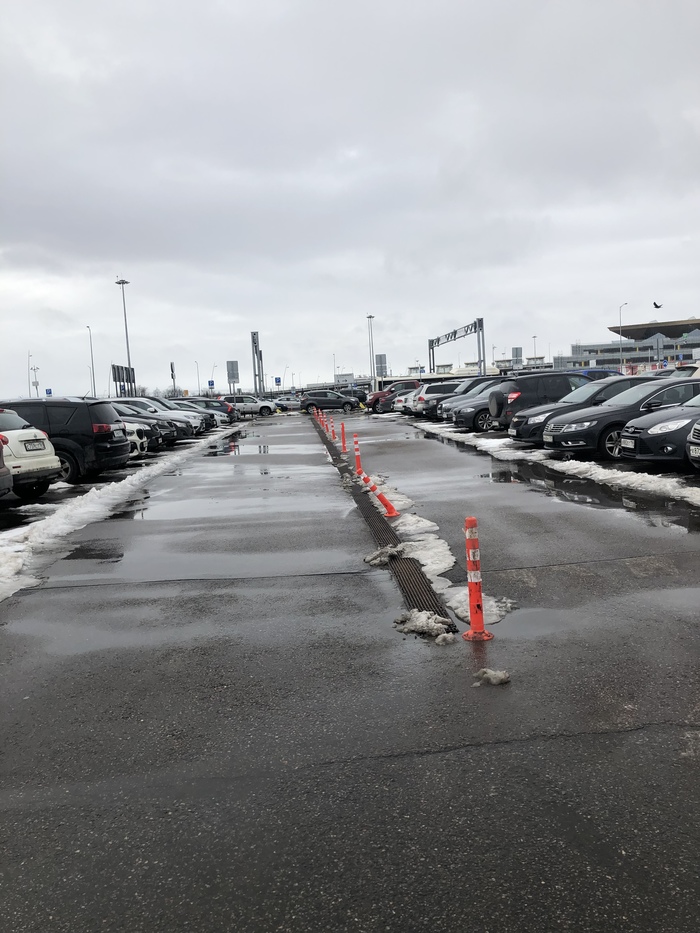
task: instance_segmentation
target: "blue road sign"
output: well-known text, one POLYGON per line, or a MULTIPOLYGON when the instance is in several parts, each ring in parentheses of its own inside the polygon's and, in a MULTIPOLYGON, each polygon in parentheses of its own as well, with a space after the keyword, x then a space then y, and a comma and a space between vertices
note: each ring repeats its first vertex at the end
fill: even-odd
POLYGON ((215 384, 214 380, 208 380, 208 386, 209 388, 213 388, 215 384))
POLYGON ((275 377, 275 385, 281 385, 281 378, 279 377, 275 377))
POLYGON ((50 397, 51 395, 52 397, 52 389, 50 388, 46 388, 45 391, 46 396, 50 397))
POLYGON ((666 359, 665 358, 662 362, 662 366, 663 368, 667 368, 668 366, 668 360, 666 359))

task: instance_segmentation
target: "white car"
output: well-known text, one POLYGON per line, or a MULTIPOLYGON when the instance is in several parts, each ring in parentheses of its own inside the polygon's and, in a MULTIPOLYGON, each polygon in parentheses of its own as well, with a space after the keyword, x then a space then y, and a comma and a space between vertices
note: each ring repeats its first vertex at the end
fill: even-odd
POLYGON ((229 395, 220 397, 225 401, 235 405, 240 415, 255 415, 266 416, 270 415, 277 409, 274 401, 257 398, 251 395, 240 395, 229 395))
POLYGON ((129 458, 133 460, 142 458, 146 456, 148 447, 147 430, 145 425, 135 422, 123 421, 127 438, 130 443, 130 453, 129 458))
POLYGON ((294 395, 282 395, 273 400, 274 404, 284 405, 287 410, 299 410, 301 406, 299 398, 294 395))
POLYGON ((29 425, 24 419, 14 411, 9 409, 0 409, 0 438, 5 466, 9 467, 12 477, 14 494, 25 501, 32 501, 39 498, 48 490, 51 483, 61 476, 61 464, 47 435, 42 431, 29 425))

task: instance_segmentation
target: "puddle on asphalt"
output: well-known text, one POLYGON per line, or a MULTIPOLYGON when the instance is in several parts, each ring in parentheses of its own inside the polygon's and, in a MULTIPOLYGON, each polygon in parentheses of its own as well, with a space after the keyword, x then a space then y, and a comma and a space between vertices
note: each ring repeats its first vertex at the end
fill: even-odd
POLYGON ((119 510, 114 512, 108 516, 108 520, 117 519, 134 519, 138 518, 143 519, 151 496, 145 491, 143 494, 128 500, 121 504, 119 510))
POLYGON ((635 513, 648 527, 675 527, 691 533, 700 533, 700 510, 681 500, 621 490, 583 478, 569 476, 550 470, 542 463, 520 462, 511 466, 498 466, 487 472, 480 474, 480 478, 492 483, 517 484, 549 497, 595 509, 617 509, 635 513))
POLYGON ((91 541, 81 545, 65 556, 64 560, 92 560, 101 563, 117 563, 123 559, 124 555, 124 551, 119 543, 110 541, 91 541))

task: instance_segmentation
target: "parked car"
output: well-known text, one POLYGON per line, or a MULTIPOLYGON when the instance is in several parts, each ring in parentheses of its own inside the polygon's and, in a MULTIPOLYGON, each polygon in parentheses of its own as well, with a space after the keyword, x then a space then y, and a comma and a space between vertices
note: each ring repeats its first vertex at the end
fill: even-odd
POLYGON ((22 399, 1 401, 0 407, 13 409, 24 421, 48 435, 60 462, 61 470, 60 478, 67 482, 74 483, 87 476, 93 476, 105 471, 123 468, 128 461, 130 448, 121 419, 108 400, 71 397, 46 399, 22 399))
POLYGON ((229 395, 220 397, 235 406, 239 414, 243 416, 248 415, 252 416, 257 415, 266 417, 272 414, 276 409, 274 402, 266 399, 261 399, 251 395, 229 395))
POLYGON ((625 425, 635 418, 665 407, 678 407, 700 393, 700 379, 665 379, 660 382, 656 379, 640 383, 600 405, 577 410, 570 415, 556 416, 549 422, 543 436, 545 448, 559 453, 596 454, 605 459, 621 459, 620 439, 625 425))
POLYGON ((10 493, 13 487, 13 481, 11 473, 8 467, 4 463, 2 448, 2 444, 0 444, 0 498, 10 493))
POLYGON ((700 469, 700 419, 693 424, 687 439, 686 450, 687 455, 690 462, 695 468, 700 469))
POLYGON ((282 411, 289 410, 299 410, 301 406, 299 399, 296 395, 281 395, 271 401, 282 411))
MULTIPOLYGON (((490 394, 493 386, 490 382, 485 384, 476 386, 462 398, 458 404, 451 408, 450 415, 452 422, 456 427, 477 433, 481 433, 490 430, 493 425, 493 420, 489 410, 490 400, 490 394)), ((496 384, 501 386, 501 381, 496 384)))
POLYGON ((201 433, 204 429, 204 420, 201 415, 197 416, 192 412, 186 412, 178 409, 174 405, 172 408, 164 404, 164 400, 138 397, 120 399, 120 401, 132 407, 150 414, 160 412, 164 419, 175 423, 178 427, 178 439, 185 439, 190 438, 196 433, 201 433))
POLYGON ((588 376, 593 381, 621 375, 620 369, 603 369, 596 367, 591 367, 589 368, 578 368, 564 371, 568 374, 572 374, 588 376))
POLYGON ((169 421, 161 412, 151 413, 125 405, 113 400, 112 405, 123 420, 136 420, 150 429, 147 435, 149 452, 157 450, 162 446, 172 447, 177 439, 177 427, 174 422, 169 421))
POLYGON ((460 386, 460 391, 438 401, 435 414, 438 420, 452 421, 452 411, 461 406, 465 399, 472 398, 501 383, 502 377, 486 376, 472 377, 464 381, 460 386))
POLYGON ((189 401, 173 400, 166 400, 176 407, 177 410, 186 414, 189 413, 199 414, 203 421, 203 432, 215 429, 218 425, 217 413, 213 411, 205 409, 189 401))
POLYGON ((396 398, 400 393, 397 391, 381 398, 375 401, 372 409, 369 410, 374 412, 373 413, 378 414, 389 413, 393 411, 393 405, 396 398))
POLYGON ((215 427, 215 420, 207 418, 205 412, 190 403, 184 403, 179 401, 153 396, 148 396, 147 400, 166 411, 175 414, 183 414, 190 419, 194 430, 195 434, 202 434, 210 427, 215 427))
POLYGON ((40 497, 48 490, 51 483, 59 478, 61 471, 61 464, 48 437, 43 431, 31 426, 13 410, 0 409, 0 446, 3 452, 4 465, 9 469, 12 479, 12 491, 21 499, 32 501, 40 497))
POLYGON ((413 379, 403 380, 394 382, 385 388, 376 392, 371 393, 366 400, 366 404, 370 411, 377 413, 379 409, 377 404, 383 399, 398 392, 400 393, 409 390, 417 389, 421 384, 419 380, 413 379))
POLYGON ((355 397, 343 395, 332 390, 309 390, 302 394, 300 400, 301 408, 306 411, 309 412, 315 408, 325 410, 329 409, 333 410, 338 409, 348 413, 358 409, 360 405, 359 400, 355 397))
POLYGON ((438 401, 451 395, 457 391, 465 380, 460 381, 424 384, 420 387, 415 397, 413 407, 413 413, 417 416, 434 417, 437 409, 438 401))
POLYGON ((667 462, 679 466, 689 460, 687 449, 688 437, 694 423, 700 415, 700 393, 679 407, 662 409, 633 419, 626 424, 620 436, 620 452, 623 457, 643 461, 654 461, 667 462))
POLYGON ((676 378, 700 378, 700 362, 688 362, 686 363, 680 362, 674 367, 666 367, 655 371, 654 374, 657 377, 676 378))
POLYGON ((219 399, 215 399, 204 397, 185 397, 177 399, 172 399, 173 402, 184 401, 215 414, 223 416, 222 418, 216 418, 218 424, 229 424, 238 420, 238 413, 234 405, 229 402, 219 399))
POLYGON ((394 410, 400 412, 405 415, 409 415, 413 414, 415 399, 419 392, 420 386, 418 388, 406 390, 395 399, 394 406, 394 410))
POLYGON ((540 405, 555 403, 576 388, 590 381, 589 377, 577 374, 549 371, 535 373, 527 373, 507 378, 490 392, 489 409, 493 422, 495 428, 508 428, 513 417, 517 412, 540 405))
POLYGON ((553 417, 569 414, 575 410, 601 404, 635 385, 653 380, 653 374, 637 376, 615 376, 589 382, 575 389, 557 402, 526 409, 513 416, 508 432, 513 440, 543 446, 542 436, 546 425, 553 417))
POLYGON ((140 423, 123 421, 127 438, 130 444, 130 459, 134 460, 143 459, 146 455, 148 448, 148 443, 146 435, 146 426, 140 423))
POLYGON ((338 389, 341 394, 348 396, 355 397, 361 404, 366 405, 368 397, 368 394, 365 389, 345 386, 338 389))

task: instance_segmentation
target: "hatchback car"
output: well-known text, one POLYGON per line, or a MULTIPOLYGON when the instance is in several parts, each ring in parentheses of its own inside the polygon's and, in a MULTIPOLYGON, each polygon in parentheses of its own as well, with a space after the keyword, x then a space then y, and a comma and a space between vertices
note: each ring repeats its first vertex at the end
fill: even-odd
POLYGON ((620 435, 620 451, 623 458, 644 461, 668 462, 676 466, 682 465, 688 459, 687 446, 688 436, 694 423, 700 415, 700 393, 682 406, 660 410, 629 421, 620 435))
POLYGON ((442 399, 447 398, 457 391, 464 381, 450 382, 427 384, 421 386, 415 396, 413 407, 413 412, 416 416, 435 417, 438 403, 442 399))
POLYGON ((130 445, 121 419, 109 401, 74 397, 58 397, 47 399, 24 399, 1 401, 0 407, 13 409, 24 421, 47 434, 61 463, 61 479, 74 484, 84 477, 97 475, 101 472, 123 468, 129 460, 130 445))
MULTIPOLYGON (((418 388, 421 384, 418 380, 412 379, 393 382, 385 388, 376 392, 371 393, 366 400, 367 407, 373 412, 379 413, 379 402, 388 396, 407 391, 412 391, 418 388)), ((384 409, 385 412, 389 410, 385 404, 384 409)))
POLYGON ((174 402, 186 402, 197 407, 207 410, 209 412, 223 416, 223 418, 216 417, 216 420, 218 425, 232 423, 238 420, 238 414, 235 407, 232 403, 223 400, 204 397, 189 396, 188 398, 183 397, 171 400, 174 402))
POLYGON ((542 446, 542 436, 546 425, 553 417, 569 414, 575 410, 601 404, 637 384, 650 381, 655 377, 650 374, 638 376, 618 376, 592 381, 574 390, 564 397, 560 401, 527 409, 514 415, 507 433, 516 441, 542 446))
POLYGON ((677 407, 686 403, 700 393, 700 379, 676 379, 659 381, 655 379, 635 386, 597 406, 580 409, 570 415, 556 416, 549 422, 543 436, 545 448, 559 453, 596 454, 605 459, 620 459, 622 455, 620 441, 624 427, 631 420, 665 407, 677 407))
POLYGON ((257 415, 264 417, 271 415, 276 409, 274 401, 258 398, 254 396, 241 394, 239 395, 228 395, 220 397, 225 401, 235 406, 240 416, 248 415, 252 416, 257 415))
POLYGON ((1 409, 0 414, 0 445, 3 451, 5 465, 10 471, 12 478, 12 491, 21 499, 32 501, 40 497, 48 490, 51 483, 59 478, 61 471, 61 464, 47 435, 42 431, 31 426, 13 410, 1 409))
POLYGON ((343 395, 332 390, 309 390, 302 395, 300 399, 301 408, 308 413, 315 408, 326 410, 341 410, 346 413, 359 409, 360 404, 359 400, 355 397, 343 395))
POLYGON ((550 404, 558 401, 575 389, 591 381, 587 376, 569 373, 548 371, 536 373, 528 373, 504 379, 500 385, 490 392, 489 409, 495 427, 508 428, 512 419, 517 412, 537 406, 550 404))
POLYGON ((137 397, 133 397, 119 400, 131 407, 153 415, 160 413, 163 420, 169 420, 177 425, 178 439, 190 438, 196 433, 201 433, 204 429, 204 419, 202 415, 197 416, 193 411, 187 412, 174 406, 169 408, 164 399, 160 399, 137 397))
POLYGON ((452 413, 463 405, 468 400, 484 393, 503 382, 501 376, 474 377, 465 381, 460 387, 460 392, 439 400, 435 410, 437 419, 445 421, 453 421, 452 413))

